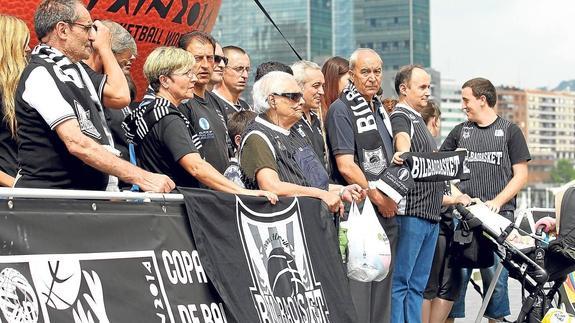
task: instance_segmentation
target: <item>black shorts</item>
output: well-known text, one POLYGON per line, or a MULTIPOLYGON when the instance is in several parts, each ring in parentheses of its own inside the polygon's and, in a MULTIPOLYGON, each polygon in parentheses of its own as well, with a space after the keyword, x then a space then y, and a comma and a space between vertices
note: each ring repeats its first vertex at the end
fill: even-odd
POLYGON ((461 268, 451 266, 450 261, 449 247, 453 238, 453 227, 448 219, 447 224, 443 216, 440 225, 440 230, 436 246, 433 262, 428 281, 424 294, 425 299, 430 300, 437 297, 445 300, 454 301, 458 298, 461 284, 461 268))

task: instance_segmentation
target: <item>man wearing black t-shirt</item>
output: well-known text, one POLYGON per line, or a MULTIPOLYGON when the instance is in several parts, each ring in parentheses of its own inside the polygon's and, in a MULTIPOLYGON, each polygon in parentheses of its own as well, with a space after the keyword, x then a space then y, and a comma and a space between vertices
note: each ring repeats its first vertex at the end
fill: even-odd
POLYGON ((383 62, 379 55, 371 49, 358 49, 350 57, 350 83, 343 94, 330 106, 325 120, 327 140, 331 154, 330 159, 332 180, 336 183, 344 185, 357 184, 368 190, 368 196, 378 212, 378 219, 387 234, 391 247, 392 259, 387 277, 379 282, 364 283, 352 280, 349 281, 352 298, 360 323, 390 322, 391 306, 391 283, 394 273, 393 265, 396 260, 395 250, 397 238, 397 226, 395 215, 397 208, 396 202, 379 188, 378 184, 391 161, 393 150, 392 130, 388 115, 376 95, 381 85, 383 62), (347 99, 348 95, 354 97, 353 102, 347 99))
MULTIPOLYGON (((481 78, 476 78, 466 82, 462 87, 463 109, 469 120, 456 126, 450 133, 442 145, 440 150, 454 150, 458 148, 464 148, 468 151, 467 164, 471 172, 471 180, 459 182, 458 189, 473 198, 480 198, 494 212, 498 213, 510 220, 514 220, 514 211, 516 207, 516 195, 527 182, 528 172, 527 162, 531 159, 525 139, 520 129, 514 124, 498 116, 494 109, 497 97, 495 88, 489 80, 481 78)), ((485 313, 491 319, 498 320, 510 314, 507 286, 508 271, 503 269, 485 313)), ((450 317, 457 318, 465 316, 465 291, 471 274, 471 270, 464 270, 463 277, 462 291, 459 298, 454 305, 450 317)), ((498 263, 488 269, 481 269, 482 280, 486 291, 491 282, 498 263)))
MULTIPOLYGON (((97 105, 98 95, 84 67, 77 62, 89 57, 91 50, 97 51, 104 61, 116 63, 116 72, 122 73, 114 58, 110 45, 110 36, 105 26, 99 21, 93 22, 89 12, 81 1, 66 3, 47 0, 40 3, 34 17, 35 32, 41 42, 33 51, 30 62, 23 73, 17 89, 16 102, 16 114, 18 123, 19 157, 20 170, 14 187, 104 190, 110 187, 111 175, 140 186, 144 191, 169 192, 176 186, 167 176, 145 171, 109 153, 109 140, 105 132, 106 125, 102 118, 101 106, 97 105)), ((126 94, 124 105, 129 104, 129 91, 124 79, 125 88, 116 89, 106 82, 103 89, 104 94, 115 91, 126 94)))
POLYGON ((223 174, 228 167, 230 158, 233 156, 233 148, 227 133, 227 118, 225 113, 225 109, 214 95, 206 90, 213 72, 215 48, 215 40, 209 34, 199 31, 194 31, 183 35, 180 39, 179 47, 186 50, 194 55, 198 70, 196 74, 198 79, 194 86, 194 98, 180 105, 178 108, 186 117, 191 122, 191 126, 204 148, 204 154, 203 158, 221 173, 223 174))
POLYGON ((300 61, 295 63, 291 66, 294 73, 295 78, 302 89, 304 101, 303 110, 304 113, 300 121, 294 126, 300 135, 308 140, 320 161, 326 166, 325 145, 321 122, 317 113, 321 107, 321 99, 324 94, 323 88, 325 81, 321 68, 315 63, 307 61, 300 61))
POLYGON ((250 59, 247 53, 242 48, 235 46, 227 46, 223 48, 223 52, 228 61, 228 62, 224 69, 222 82, 214 86, 214 90, 211 92, 214 94, 220 99, 224 106, 228 119, 232 113, 244 110, 251 110, 251 108, 247 102, 240 98, 247 85, 250 69, 250 59))

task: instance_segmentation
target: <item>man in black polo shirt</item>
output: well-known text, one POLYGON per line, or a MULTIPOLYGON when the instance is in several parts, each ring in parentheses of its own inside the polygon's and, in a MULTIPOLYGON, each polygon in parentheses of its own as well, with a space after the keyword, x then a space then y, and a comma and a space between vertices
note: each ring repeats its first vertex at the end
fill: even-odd
MULTIPOLYGON (((528 172, 527 163, 531 158, 524 136, 517 125, 498 116, 494 109, 497 97, 496 89, 488 79, 476 78, 465 82, 462 87, 462 106, 469 120, 456 126, 450 133, 441 146, 441 150, 454 150, 458 148, 464 148, 468 150, 467 163, 472 175, 470 180, 459 182, 458 187, 462 193, 467 193, 470 197, 481 199, 494 212, 499 213, 510 221, 514 221, 514 211, 516 207, 516 195, 527 182, 528 172)), ((498 320, 510 314, 507 284, 508 271, 503 269, 485 313, 493 321, 498 320)), ((466 288, 470 278, 471 270, 463 269, 462 291, 459 298, 454 304, 450 317, 456 318, 465 317, 465 296, 466 288)), ((498 261, 492 267, 480 270, 485 291, 493 278, 498 261)))
MULTIPOLYGON (((396 260, 394 270, 392 293, 392 322, 421 322, 421 309, 423 301, 423 292, 426 286, 431 267, 438 234, 444 182, 415 182, 415 185, 400 204, 397 220, 399 225, 399 235, 396 260)), ((402 165, 401 155, 406 152, 432 152, 437 150, 435 141, 427 127, 420 113, 427 106, 430 93, 431 76, 421 67, 416 65, 409 65, 401 68, 395 79, 395 89, 399 97, 399 101, 391 115, 391 123, 393 128, 395 149, 394 162, 402 165)))
POLYGON ((332 180, 341 185, 358 184, 363 188, 369 188, 368 197, 379 212, 378 218, 390 241, 392 258, 388 276, 380 282, 365 283, 350 280, 350 290, 360 323, 374 322, 390 322, 391 281, 394 274, 393 267, 397 234, 397 224, 394 216, 397 209, 396 202, 381 191, 378 187, 385 170, 390 164, 393 152, 391 124, 383 106, 376 96, 382 81, 383 62, 376 52, 370 49, 358 49, 350 56, 350 82, 340 97, 331 105, 326 116, 326 127, 327 141, 332 154, 330 158, 332 167, 331 172, 332 180))
POLYGON ((321 108, 321 98, 324 94, 323 88, 325 81, 321 68, 315 63, 308 61, 299 61, 291 65, 296 80, 302 89, 304 102, 303 109, 304 114, 299 122, 294 126, 296 130, 302 137, 307 138, 319 159, 326 166, 325 146, 321 122, 316 112, 321 108))
POLYGON ((225 108, 219 103, 217 98, 207 90, 207 86, 210 81, 214 66, 215 40, 209 34, 199 31, 194 31, 183 35, 180 39, 179 47, 186 50, 194 55, 198 70, 196 74, 198 79, 194 86, 194 97, 185 103, 181 104, 178 108, 189 120, 193 129, 204 148, 204 158, 216 169, 223 174, 228 167, 230 158, 233 156, 233 149, 227 133, 227 118, 225 112, 225 108))
MULTIPOLYGON (((110 186, 111 174, 129 183, 136 184, 146 191, 169 192, 174 188, 174 183, 166 176, 147 172, 115 156, 110 150, 101 108, 96 102, 100 99, 80 61, 89 57, 91 50, 97 51, 104 61, 116 62, 110 47, 109 33, 104 33, 105 27, 100 21, 93 22, 87 9, 81 1, 66 2, 53 0, 42 1, 36 11, 34 24, 40 43, 33 51, 30 63, 23 72, 17 89, 16 102, 16 114, 18 123, 19 155, 20 170, 14 187, 104 190, 110 186)), ((115 90, 106 82, 103 89, 104 93, 115 90)), ((129 93, 126 84, 127 99, 123 104, 129 104, 129 93)))
POLYGON ((251 108, 247 102, 240 98, 247 85, 250 69, 250 59, 247 53, 242 48, 235 46, 227 46, 223 48, 223 52, 228 61, 228 62, 224 69, 222 82, 215 85, 212 93, 216 95, 221 101, 225 108, 226 113, 229 119, 232 113, 244 110, 251 110, 251 108))

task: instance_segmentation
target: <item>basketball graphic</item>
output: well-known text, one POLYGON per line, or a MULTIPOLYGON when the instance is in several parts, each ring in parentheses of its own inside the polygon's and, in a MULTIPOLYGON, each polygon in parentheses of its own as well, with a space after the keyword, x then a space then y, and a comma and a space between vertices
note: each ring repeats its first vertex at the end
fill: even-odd
POLYGON ((6 320, 10 323, 38 322, 38 302, 36 296, 32 287, 24 276, 16 270, 11 268, 5 268, 0 273, 0 308, 6 320))
POLYGON ((268 259, 267 269, 269 277, 269 282, 274 296, 279 297, 292 297, 299 293, 304 293, 305 288, 293 257, 284 251, 283 247, 276 247, 271 252, 268 259))
MULTIPOLYGON (((138 49, 138 57, 132 66, 131 72, 141 98, 144 93, 147 83, 142 72, 144 62, 149 53, 158 46, 177 46, 180 35, 193 30, 199 30, 210 32, 216 20, 221 4, 221 0, 188 0, 170 1, 148 0, 84 0, 93 20, 102 20, 107 19, 112 20, 120 24, 130 32, 136 41, 138 49)), ((0 13, 12 15, 23 19, 27 24, 31 32, 31 47, 35 46, 38 42, 33 26, 34 13, 41 0, 1 0, 0 5, 0 13)))
POLYGON ((249 268, 253 284, 250 289, 255 308, 262 322, 282 322, 288 320, 292 322, 328 322, 329 311, 322 288, 321 283, 316 280, 308 252, 298 199, 294 198, 291 204, 283 210, 268 214, 256 212, 246 207, 237 196, 237 206, 238 224, 244 252, 249 268))
POLYGON ((38 294, 39 302, 55 309, 62 310, 71 307, 76 300, 79 291, 82 278, 82 271, 78 260, 49 260, 47 261, 38 261, 30 262, 30 269, 36 290, 38 294))

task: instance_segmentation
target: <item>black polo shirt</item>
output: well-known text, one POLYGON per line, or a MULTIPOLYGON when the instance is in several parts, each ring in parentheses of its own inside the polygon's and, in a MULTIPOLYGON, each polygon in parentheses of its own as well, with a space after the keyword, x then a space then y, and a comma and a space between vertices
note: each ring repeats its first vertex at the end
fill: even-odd
POLYGON ((201 142, 203 147, 204 159, 223 175, 229 164, 230 154, 230 148, 233 153, 227 132, 226 119, 224 116, 223 109, 218 103, 216 98, 207 91, 204 98, 196 96, 177 107, 186 117, 190 121, 193 131, 201 142))

